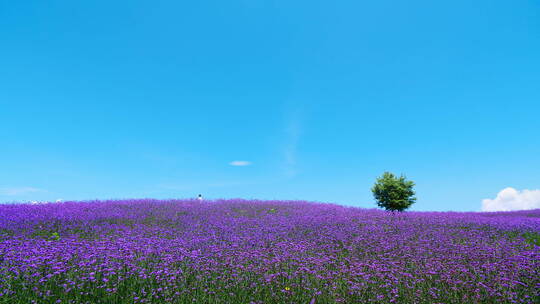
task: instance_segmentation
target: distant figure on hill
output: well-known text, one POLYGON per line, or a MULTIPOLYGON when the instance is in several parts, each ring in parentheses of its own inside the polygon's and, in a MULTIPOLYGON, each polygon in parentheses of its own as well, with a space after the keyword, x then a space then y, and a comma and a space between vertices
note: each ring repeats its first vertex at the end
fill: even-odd
POLYGON ((197 198, 198 201, 201 202, 203 201, 203 198, 201 194, 199 194, 197 198))

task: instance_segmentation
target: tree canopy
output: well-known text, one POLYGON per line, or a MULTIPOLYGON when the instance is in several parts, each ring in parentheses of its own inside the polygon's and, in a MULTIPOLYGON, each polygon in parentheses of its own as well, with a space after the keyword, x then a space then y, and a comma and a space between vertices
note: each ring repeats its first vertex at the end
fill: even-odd
POLYGON ((403 211, 411 206, 416 200, 414 188, 415 183, 406 179, 406 177, 402 175, 398 177, 389 172, 384 172, 382 176, 377 179, 375 184, 371 189, 379 207, 384 208, 389 211, 403 211))

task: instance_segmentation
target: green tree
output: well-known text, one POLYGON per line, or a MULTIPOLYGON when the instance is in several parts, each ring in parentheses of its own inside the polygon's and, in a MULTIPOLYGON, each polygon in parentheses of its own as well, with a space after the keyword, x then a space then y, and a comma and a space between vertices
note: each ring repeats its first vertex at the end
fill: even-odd
POLYGON ((375 185, 371 189, 379 207, 384 208, 389 211, 402 211, 408 208, 416 201, 414 188, 415 183, 406 179, 402 174, 400 178, 389 172, 385 172, 381 177, 377 178, 375 185))

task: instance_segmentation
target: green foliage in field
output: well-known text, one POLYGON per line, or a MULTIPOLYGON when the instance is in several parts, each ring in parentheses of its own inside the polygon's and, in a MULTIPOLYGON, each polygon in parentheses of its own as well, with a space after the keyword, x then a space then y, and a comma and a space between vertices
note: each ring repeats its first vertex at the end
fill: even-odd
POLYGON ((398 177, 391 173, 385 172, 381 177, 377 178, 375 185, 372 187, 372 191, 378 206, 390 211, 403 211, 408 208, 416 201, 415 192, 413 189, 414 185, 415 185, 413 181, 409 181, 403 176, 398 177))

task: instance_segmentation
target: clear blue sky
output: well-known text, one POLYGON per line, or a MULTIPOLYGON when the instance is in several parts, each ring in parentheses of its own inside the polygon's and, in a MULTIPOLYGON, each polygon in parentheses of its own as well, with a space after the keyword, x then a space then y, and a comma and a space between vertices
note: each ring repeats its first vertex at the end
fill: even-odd
POLYGON ((306 199, 366 207, 375 207, 370 189, 376 177, 386 170, 407 175, 417 183, 418 201, 413 210, 479 210, 483 198, 493 198, 502 188, 531 189, 540 188, 540 4, 536 1, 459 0, 455 1, 138 1, 53 1, 0 1, 0 202, 32 200, 130 198, 186 198, 200 193, 209 198, 306 199), (246 166, 232 166, 233 161, 251 162, 246 166))

